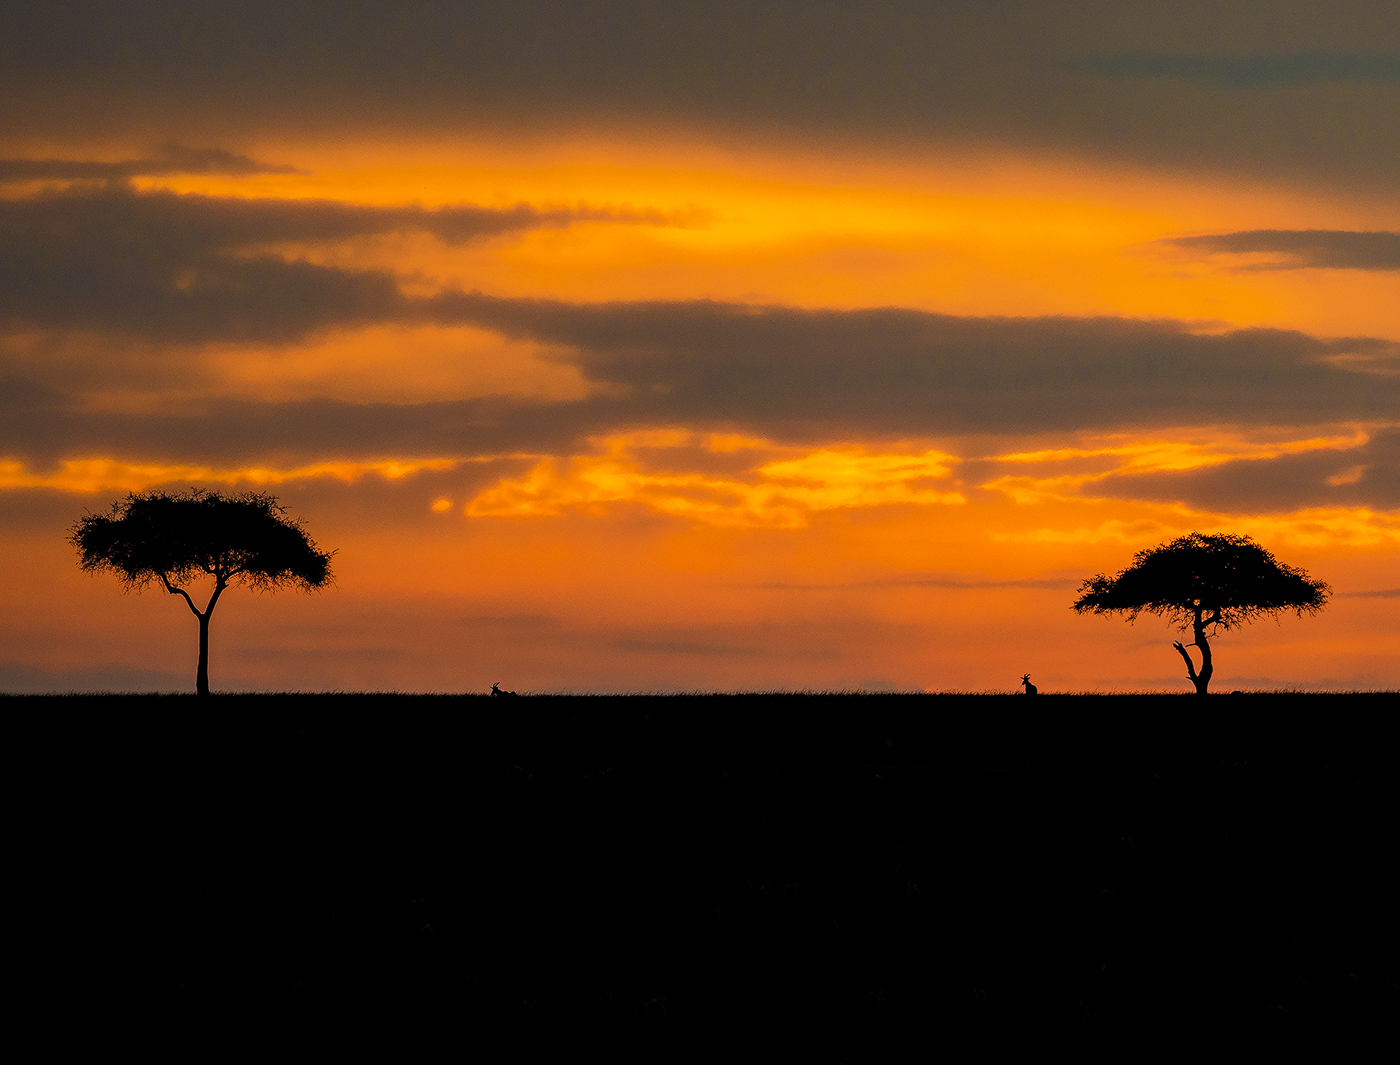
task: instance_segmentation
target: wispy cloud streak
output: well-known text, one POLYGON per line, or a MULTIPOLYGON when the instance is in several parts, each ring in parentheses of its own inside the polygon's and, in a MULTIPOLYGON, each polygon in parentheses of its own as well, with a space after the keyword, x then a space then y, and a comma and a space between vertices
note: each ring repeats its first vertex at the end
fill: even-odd
POLYGON ((47 180, 125 182, 133 178, 197 174, 243 177, 261 174, 301 174, 306 172, 295 166, 260 162, 245 156, 214 148, 197 149, 171 142, 155 157, 111 162, 83 160, 10 158, 0 160, 0 183, 9 183, 47 180))
POLYGON ((1272 261, 1246 264, 1238 268, 1245 270, 1280 270, 1314 268, 1377 270, 1400 270, 1400 233, 1377 231, 1366 232, 1323 230, 1253 230, 1221 234, 1212 234, 1167 239, 1159 243, 1170 248, 1207 255, 1230 254, 1236 255, 1261 253, 1282 256, 1272 261))

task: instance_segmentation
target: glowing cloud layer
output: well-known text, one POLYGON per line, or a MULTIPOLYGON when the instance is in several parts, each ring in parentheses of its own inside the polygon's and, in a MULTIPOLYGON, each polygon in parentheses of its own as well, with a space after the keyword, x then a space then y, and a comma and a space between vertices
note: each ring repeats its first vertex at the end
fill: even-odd
MULTIPOLYGON (((506 481, 478 495, 465 509, 471 517, 553 516, 572 506, 599 511, 607 504, 640 504, 656 512, 712 525, 739 527, 805 528, 813 513, 837 508, 966 503, 964 495, 924 487, 925 482, 948 477, 954 457, 931 450, 919 455, 866 454, 863 450, 821 450, 798 458, 772 461, 755 468, 753 482, 691 474, 644 473, 627 452, 637 438, 620 437, 607 440, 605 456, 573 458, 562 473, 553 459, 544 461, 522 478, 506 481)), ((675 443, 685 442, 685 434, 678 434, 675 443)))

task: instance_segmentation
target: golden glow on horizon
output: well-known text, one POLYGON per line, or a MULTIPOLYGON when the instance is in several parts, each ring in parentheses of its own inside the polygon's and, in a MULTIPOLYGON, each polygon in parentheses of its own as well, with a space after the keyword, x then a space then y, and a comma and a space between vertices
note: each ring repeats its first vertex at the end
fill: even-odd
MULTIPOLYGON (((528 472, 481 491, 467 503, 464 513, 475 519, 557 517, 569 510, 599 516, 612 504, 636 504, 656 513, 703 525, 739 528, 806 529, 818 513, 845 509, 966 505, 971 501, 959 486, 943 484, 965 459, 940 450, 876 451, 855 445, 803 451, 736 434, 696 434, 679 428, 633 432, 596 441, 603 454, 566 457, 510 455, 539 460, 528 472), (691 472, 700 454, 736 456, 753 451, 756 463, 726 475, 691 472)), ((1191 469, 1318 450, 1347 450, 1367 443, 1368 433, 1355 429, 1351 434, 1264 441, 1228 434, 1192 439, 1115 443, 1124 437, 1095 438, 1111 445, 1053 448, 991 456, 996 462, 1038 464, 1114 460, 1111 467, 1042 477, 1006 475, 977 485, 1042 518, 1048 506, 1063 510, 1067 525, 1026 527, 990 534, 997 542, 1141 540, 1164 531, 1162 515, 1190 515, 1183 525, 1228 528, 1247 523, 1294 542, 1388 543, 1395 517, 1391 513, 1341 508, 1280 516, 1278 524, 1259 516, 1225 518, 1181 507, 1084 494, 1083 489, 1116 476, 1191 469), (1087 527, 1072 515, 1105 508, 1146 508, 1158 516, 1132 524, 1115 518, 1087 527)), ((351 484, 370 473, 393 481, 426 471, 441 472, 502 457, 489 455, 314 463, 296 467, 222 468, 134 463, 107 458, 67 459, 54 472, 38 473, 13 460, 0 462, 0 488, 46 488, 84 494, 102 491, 135 491, 176 482, 268 485, 325 477, 351 484)), ((974 524, 985 526, 992 512, 1003 526, 1008 513, 982 502, 970 504, 974 524)), ((1357 483, 1368 468, 1359 464, 1326 479, 1332 487, 1357 483)), ((443 515, 454 507, 449 497, 436 497, 430 510, 443 515)))
POLYGON ((605 455, 573 457, 561 473, 555 459, 543 461, 522 478, 506 480, 478 495, 465 509, 471 517, 514 517, 557 516, 567 508, 582 508, 593 513, 608 504, 640 504, 660 513, 713 525, 744 527, 805 528, 814 512, 851 507, 966 503, 962 493, 932 490, 920 482, 947 477, 956 458, 933 450, 915 456, 868 454, 859 449, 823 449, 799 458, 769 462, 755 469, 756 483, 699 474, 646 474, 628 453, 633 447, 672 448, 688 441, 690 433, 654 433, 608 438, 605 455))

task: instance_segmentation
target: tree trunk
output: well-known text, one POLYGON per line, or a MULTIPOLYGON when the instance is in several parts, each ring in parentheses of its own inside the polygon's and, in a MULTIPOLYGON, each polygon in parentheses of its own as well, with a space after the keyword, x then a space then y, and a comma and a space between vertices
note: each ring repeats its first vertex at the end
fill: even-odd
POLYGON ((1198 610, 1194 623, 1194 634, 1195 644, 1202 654, 1202 663, 1198 675, 1194 678, 1197 694, 1201 696, 1206 696, 1209 682, 1213 674, 1212 654, 1200 612, 1198 610))
POLYGON ((1200 649, 1202 657, 1201 668, 1198 672, 1185 645, 1178 641, 1173 644, 1184 660, 1188 671, 1188 677, 1193 683, 1199 696, 1208 695, 1208 685, 1213 673, 1212 655, 1206 632, 1206 625, 1211 623, 1211 619, 1203 619, 1202 611, 1198 609, 1195 614, 1193 625, 1194 646, 1200 649))
POLYGON ((200 645, 196 684, 197 695, 206 697, 209 693, 208 672, 208 635, 209 621, 216 603, 227 584, 226 577, 221 574, 216 576, 215 587, 203 613, 196 606, 187 591, 172 584, 163 572, 160 577, 169 594, 182 596, 192 613, 198 618, 200 627, 200 645))
POLYGON ((206 697, 209 693, 208 665, 209 623, 212 607, 212 603, 204 613, 198 614, 200 629, 200 639, 197 678, 197 695, 206 697))
POLYGON ((203 613, 195 611, 200 620, 200 649, 197 679, 197 696, 209 696, 208 665, 208 638, 209 622, 216 604, 227 584, 225 576, 220 574, 216 576, 215 587, 203 613))

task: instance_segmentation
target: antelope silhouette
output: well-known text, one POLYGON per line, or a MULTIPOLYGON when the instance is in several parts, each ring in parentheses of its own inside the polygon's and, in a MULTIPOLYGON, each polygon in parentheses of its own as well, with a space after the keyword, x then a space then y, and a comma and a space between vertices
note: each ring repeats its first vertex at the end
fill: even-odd
POLYGON ((501 689, 497 683, 493 683, 490 694, 494 697, 516 697, 518 692, 501 689))
POLYGON ((1028 673, 1023 676, 1021 683, 1025 686, 1025 695, 1034 695, 1038 694, 1038 689, 1030 680, 1030 674, 1028 673))

